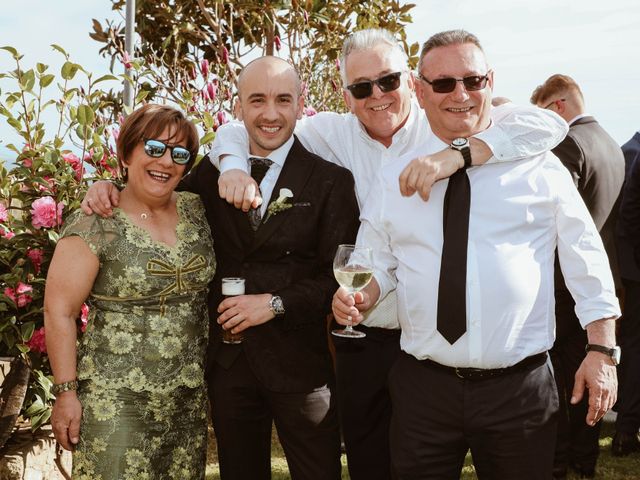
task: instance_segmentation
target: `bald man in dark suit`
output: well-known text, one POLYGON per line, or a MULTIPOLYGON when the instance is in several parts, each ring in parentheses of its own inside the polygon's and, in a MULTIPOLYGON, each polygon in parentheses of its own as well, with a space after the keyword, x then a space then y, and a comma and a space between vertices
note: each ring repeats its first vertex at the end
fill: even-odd
MULTIPOLYGON (((556 74, 552 76, 534 91, 531 102, 543 108, 555 111, 569 124, 570 128, 566 138, 553 151, 569 171, 602 237, 617 287, 620 283, 617 265, 615 242, 615 226, 617 218, 618 200, 624 179, 625 166, 622 151, 616 142, 600 125, 594 117, 585 113, 584 99, 579 86, 570 76, 556 74)), ((561 404, 554 470, 554 478, 564 478, 570 464, 582 478, 593 478, 599 451, 598 443, 600 424, 589 426, 584 421, 588 406, 586 399, 573 406, 569 401, 576 372, 585 355, 587 337, 580 325, 574 311, 575 303, 565 285, 559 265, 556 260, 556 341, 550 353, 554 368, 561 404)))

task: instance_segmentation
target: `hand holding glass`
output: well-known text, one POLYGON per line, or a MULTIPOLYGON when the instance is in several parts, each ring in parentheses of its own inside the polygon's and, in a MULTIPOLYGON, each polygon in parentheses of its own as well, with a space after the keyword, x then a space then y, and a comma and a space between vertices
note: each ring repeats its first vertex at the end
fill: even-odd
MULTIPOLYGON (((334 274, 338 283, 352 295, 366 287, 370 281, 373 275, 373 267, 372 252, 371 248, 344 244, 339 246, 335 256, 333 266, 334 274)), ((367 334, 353 329, 351 324, 342 329, 333 330, 332 334, 340 337, 351 338, 363 338, 367 334)))

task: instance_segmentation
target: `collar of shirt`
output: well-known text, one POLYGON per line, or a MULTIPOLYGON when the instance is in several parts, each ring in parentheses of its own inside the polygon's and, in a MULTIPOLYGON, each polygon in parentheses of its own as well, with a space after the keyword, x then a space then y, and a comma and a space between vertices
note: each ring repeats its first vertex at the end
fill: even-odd
POLYGON ((573 125, 574 123, 582 118, 583 118, 591 115, 587 113, 582 113, 584 114, 580 114, 571 119, 568 123, 569 126, 573 125))
POLYGON ((261 214, 264 216, 275 185, 287 157, 294 142, 294 136, 292 135, 285 143, 265 157, 261 157, 256 155, 248 154, 248 158, 267 158, 273 162, 273 163, 265 175, 260 184, 260 190, 263 200, 261 207, 261 214))

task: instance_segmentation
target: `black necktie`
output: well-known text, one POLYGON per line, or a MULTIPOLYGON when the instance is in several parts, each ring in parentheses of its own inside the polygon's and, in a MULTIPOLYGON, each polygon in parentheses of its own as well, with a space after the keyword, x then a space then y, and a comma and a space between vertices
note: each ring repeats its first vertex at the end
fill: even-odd
MULTIPOLYGON (((252 158, 249 159, 251 164, 251 177, 255 180, 259 187, 262 180, 269 169, 273 162, 266 158, 252 158)), ((250 223, 253 230, 256 231, 262 220, 261 210, 261 206, 254 209, 250 209, 248 213, 250 223)), ((263 201, 267 201, 269 199, 263 199, 263 201)))
POLYGON ((450 344, 454 344, 466 331, 466 288, 467 254, 470 200, 471 195, 469 179, 465 169, 460 169, 450 177, 444 199, 443 218, 443 248, 442 252, 438 294, 437 323, 437 329, 450 344))

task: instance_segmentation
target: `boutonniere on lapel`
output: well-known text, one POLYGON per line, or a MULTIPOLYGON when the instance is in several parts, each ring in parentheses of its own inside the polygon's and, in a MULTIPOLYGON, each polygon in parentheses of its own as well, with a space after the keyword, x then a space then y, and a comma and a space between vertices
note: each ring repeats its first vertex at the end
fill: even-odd
POLYGON ((267 209, 267 214, 262 223, 266 223, 271 216, 288 209, 294 206, 287 201, 293 197, 293 193, 290 189, 286 188, 281 188, 279 192, 279 197, 275 201, 271 202, 267 209))

